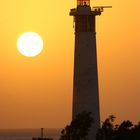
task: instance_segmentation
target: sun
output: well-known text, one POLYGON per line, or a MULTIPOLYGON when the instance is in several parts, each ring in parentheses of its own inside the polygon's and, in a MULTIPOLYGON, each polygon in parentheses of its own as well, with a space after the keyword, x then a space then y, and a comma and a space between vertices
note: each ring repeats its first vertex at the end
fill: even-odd
POLYGON ((34 32, 26 32, 22 34, 21 35, 18 39, 17 42, 17 48, 19 52, 23 55, 27 57, 32 57, 36 56, 41 53, 41 52, 43 49, 43 40, 40 35, 34 32))

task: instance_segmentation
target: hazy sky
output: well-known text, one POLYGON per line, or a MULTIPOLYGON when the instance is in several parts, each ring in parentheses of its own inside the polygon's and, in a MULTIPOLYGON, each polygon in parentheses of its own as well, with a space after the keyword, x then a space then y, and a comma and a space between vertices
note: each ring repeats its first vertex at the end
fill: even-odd
MULTIPOLYGON (((63 0, 59 1, 37 0, 0 0, 0 62, 1 66, 0 71, 0 128, 20 128, 59 127, 63 127, 71 121, 72 105, 73 70, 74 46, 74 40, 73 19, 69 15, 70 9, 76 7, 76 0, 63 0), (28 31, 33 31, 39 33, 42 37, 44 41, 44 50, 39 56, 32 58, 27 58, 19 53, 16 48, 16 43, 17 39, 22 33, 28 31)), ((97 17, 97 41, 98 61, 100 98, 101 120, 103 120, 111 114, 117 115, 118 121, 129 119, 135 122, 140 121, 140 113, 139 109, 140 103, 140 13, 140 1, 138 0, 97 0, 91 1, 91 5, 112 5, 113 9, 106 9, 102 16, 97 17)))

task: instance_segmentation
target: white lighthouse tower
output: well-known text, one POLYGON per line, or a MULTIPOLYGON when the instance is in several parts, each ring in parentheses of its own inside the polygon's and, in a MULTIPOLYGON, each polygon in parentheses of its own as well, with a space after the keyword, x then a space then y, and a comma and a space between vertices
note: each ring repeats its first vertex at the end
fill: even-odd
POLYGON ((77 8, 73 9, 72 8, 69 15, 74 16, 75 36, 75 47, 74 68, 74 75, 73 96, 73 118, 78 114, 82 112, 83 111, 91 112, 94 120, 94 124, 93 122, 92 127, 90 130, 88 138, 90 140, 95 140, 96 138, 96 134, 97 130, 100 126, 100 121, 99 104, 98 83, 97 59, 96 48, 96 37, 95 22, 96 16, 101 15, 101 13, 105 7, 94 7, 93 10, 90 6, 90 0, 77 0, 77 8))

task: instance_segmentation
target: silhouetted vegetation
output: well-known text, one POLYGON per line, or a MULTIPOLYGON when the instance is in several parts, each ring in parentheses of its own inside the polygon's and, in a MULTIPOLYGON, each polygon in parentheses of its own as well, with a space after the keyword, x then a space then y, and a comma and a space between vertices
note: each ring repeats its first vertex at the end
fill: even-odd
POLYGON ((108 116, 110 117, 108 118, 102 123, 102 127, 98 130, 96 138, 96 140, 140 140, 140 123, 136 124, 138 125, 133 125, 131 121, 127 120, 122 122, 120 125, 116 125, 114 124, 115 118, 115 116, 111 115, 112 116, 108 116))
POLYGON ((60 139, 58 140, 81 140, 81 139, 85 140, 87 135, 88 135, 89 130, 93 122, 93 118, 91 116, 91 112, 89 112, 83 111, 83 112, 79 114, 75 117, 70 124, 71 125, 68 125, 62 130, 60 139))

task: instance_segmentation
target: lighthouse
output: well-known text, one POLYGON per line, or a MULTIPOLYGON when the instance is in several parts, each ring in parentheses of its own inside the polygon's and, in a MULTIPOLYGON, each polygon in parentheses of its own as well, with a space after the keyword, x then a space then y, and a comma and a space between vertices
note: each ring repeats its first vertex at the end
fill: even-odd
POLYGON ((84 111, 91 112, 94 122, 91 127, 90 130, 88 137, 89 140, 95 140, 96 138, 96 133, 100 126, 100 121, 99 100, 98 79, 97 62, 97 58, 96 37, 96 16, 100 16, 103 11, 103 8, 111 8, 109 7, 95 7, 91 8, 90 4, 90 0, 77 0, 77 7, 73 9, 70 10, 70 16, 73 16, 74 18, 75 41, 74 65, 74 71, 73 92, 73 109, 72 116, 74 119, 76 115, 84 111))

